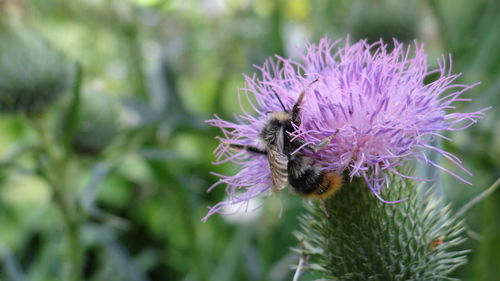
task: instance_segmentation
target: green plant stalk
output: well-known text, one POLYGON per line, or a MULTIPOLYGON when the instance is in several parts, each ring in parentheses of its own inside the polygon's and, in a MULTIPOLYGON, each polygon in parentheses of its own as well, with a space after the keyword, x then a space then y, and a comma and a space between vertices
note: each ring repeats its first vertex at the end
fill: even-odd
POLYGON ((128 51, 130 55, 130 59, 127 61, 130 69, 131 73, 133 73, 132 78, 133 83, 134 91, 137 96, 141 98, 147 98, 149 92, 142 59, 142 48, 139 36, 138 28, 136 23, 135 14, 134 15, 131 23, 124 23, 123 30, 124 39, 129 47, 128 51))
POLYGON ((451 215, 449 206, 443 207, 438 196, 430 190, 420 196, 423 188, 415 187, 413 181, 392 176, 390 188, 384 188, 380 195, 387 200, 409 199, 395 204, 383 203, 374 196, 363 180, 357 179, 346 183, 338 193, 324 203, 324 207, 319 204, 308 205, 309 212, 301 217, 301 230, 295 234, 303 246, 295 250, 301 254, 309 257, 307 268, 315 270, 324 280, 369 280, 373 281, 442 280, 453 280, 449 275, 455 268, 465 263, 465 251, 457 251, 455 247, 464 240, 461 234, 464 230, 461 220, 451 215))
POLYGON ((31 116, 30 120, 36 131, 43 150, 47 158, 47 165, 41 167, 41 172, 43 176, 47 181, 55 200, 56 205, 61 215, 61 217, 67 236, 67 254, 69 257, 69 265, 68 276, 64 280, 75 281, 80 280, 81 267, 82 263, 82 248, 79 231, 80 221, 77 212, 73 207, 74 202, 68 188, 68 171, 67 158, 53 149, 45 128, 42 123, 41 116, 31 116))
POLYGON ((63 127, 64 133, 62 137, 62 141, 65 149, 64 150, 65 154, 63 160, 66 161, 69 159, 71 150, 71 140, 75 135, 80 119, 81 90, 81 86, 83 77, 83 69, 81 65, 77 63, 76 70, 75 83, 73 87, 71 101, 69 109, 67 113, 68 115, 65 120, 63 127))

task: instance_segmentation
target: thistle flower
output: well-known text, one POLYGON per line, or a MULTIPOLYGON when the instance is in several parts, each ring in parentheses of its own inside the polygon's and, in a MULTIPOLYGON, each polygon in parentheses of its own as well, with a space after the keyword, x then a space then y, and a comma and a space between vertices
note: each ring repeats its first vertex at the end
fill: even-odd
POLYGON ((336 135, 327 147, 315 153, 310 152, 310 156, 327 170, 347 174, 351 180, 358 178, 363 179, 376 197, 387 204, 404 200, 386 201, 380 196, 382 188, 390 186, 390 175, 421 180, 401 173, 399 167, 415 159, 449 173, 464 182, 471 184, 454 172, 428 159, 425 152, 436 151, 466 173, 471 174, 453 154, 431 145, 433 138, 449 139, 442 132, 462 130, 477 122, 488 108, 468 113, 453 112, 456 102, 469 101, 461 95, 479 83, 468 85, 454 83, 461 74, 452 74, 451 57, 447 60, 443 57, 438 59, 438 69, 429 69, 423 45, 418 43, 407 47, 395 40, 391 51, 382 40, 370 45, 365 39, 351 45, 348 39, 343 46, 339 46, 339 41, 332 42, 324 37, 319 43, 309 45, 300 62, 279 57, 267 60, 262 67, 257 67, 263 77, 245 76, 247 86, 240 91, 239 97, 247 100, 254 112, 249 114, 241 105, 243 113, 235 117, 237 122, 224 121, 217 116, 206 122, 221 129, 224 135, 215 151, 217 163, 232 162, 241 166, 241 170, 233 176, 217 175, 222 178, 208 191, 220 184, 225 184, 229 199, 212 207, 205 218, 220 211, 223 206, 244 202, 271 190, 271 176, 266 156, 231 150, 224 143, 230 143, 262 147, 259 134, 269 112, 283 111, 278 95, 286 108, 291 108, 300 93, 315 79, 320 80, 310 87, 301 106, 301 122, 290 135, 304 139, 307 144, 317 144, 326 137, 336 135), (437 78, 426 85, 424 78, 437 74, 437 78))

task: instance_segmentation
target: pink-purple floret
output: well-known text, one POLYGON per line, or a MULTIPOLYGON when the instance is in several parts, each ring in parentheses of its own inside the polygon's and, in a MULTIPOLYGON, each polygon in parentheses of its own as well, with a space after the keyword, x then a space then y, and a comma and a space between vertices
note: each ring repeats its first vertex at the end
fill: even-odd
POLYGON ((351 45, 348 40, 344 45, 339 47, 340 40, 333 42, 324 37, 318 44, 308 45, 307 50, 300 63, 294 60, 277 57, 266 61, 262 67, 257 67, 262 76, 245 76, 247 86, 239 91, 240 105, 244 102, 251 106, 253 112, 246 112, 241 105, 242 114, 236 117, 236 122, 224 121, 217 116, 206 122, 221 129, 224 135, 215 151, 217 164, 230 161, 241 166, 241 170, 233 176, 217 175, 221 179, 208 190, 225 183, 228 199, 213 206, 202 220, 215 213, 221 213, 225 206, 246 202, 271 190, 270 170, 266 156, 231 150, 222 142, 251 145, 262 147, 259 137, 259 133, 269 112, 284 111, 274 93, 280 97, 287 109, 291 109, 301 91, 315 79, 319 79, 307 92, 301 107, 301 123, 291 135, 301 138, 314 145, 327 136, 336 135, 327 147, 311 156, 327 170, 348 174, 350 178, 359 177, 364 179, 378 199, 392 204, 380 197, 381 188, 390 186, 389 173, 417 180, 425 180, 401 174, 396 168, 415 158, 444 171, 469 184, 464 178, 426 158, 426 151, 435 151, 449 160, 466 173, 470 173, 456 156, 432 145, 434 138, 448 139, 439 132, 462 130, 474 124, 489 108, 469 113, 454 113, 454 102, 471 100, 460 97, 463 93, 478 84, 467 85, 453 83, 461 74, 451 74, 451 56, 447 61, 443 56, 438 62, 438 69, 428 70, 427 59, 422 44, 415 43, 413 47, 407 47, 395 40, 391 51, 382 41, 371 44, 363 40, 351 45), (424 79, 432 74, 437 75, 436 80, 425 85, 424 79))

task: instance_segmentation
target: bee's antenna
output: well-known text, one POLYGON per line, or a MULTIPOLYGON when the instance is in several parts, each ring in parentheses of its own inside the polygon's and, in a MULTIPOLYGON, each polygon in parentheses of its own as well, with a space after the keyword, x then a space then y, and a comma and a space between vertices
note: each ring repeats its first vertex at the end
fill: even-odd
POLYGON ((282 101, 277 93, 273 91, 274 94, 278 100, 282 107, 284 111, 288 111, 285 107, 282 101))

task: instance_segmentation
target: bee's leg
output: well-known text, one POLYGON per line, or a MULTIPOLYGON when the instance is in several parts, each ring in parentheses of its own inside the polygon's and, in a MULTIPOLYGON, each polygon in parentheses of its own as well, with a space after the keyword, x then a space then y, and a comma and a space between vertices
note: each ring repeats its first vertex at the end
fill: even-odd
MULTIPOLYGON (((318 144, 314 145, 306 145, 306 147, 314 152, 320 151, 321 150, 325 148, 336 135, 338 133, 338 129, 336 132, 329 136, 321 140, 318 144)), ((295 141, 301 145, 305 144, 305 140, 304 140, 300 138, 297 138, 293 141, 295 141)))
POLYGON ((315 152, 319 151, 323 149, 328 145, 335 135, 336 134, 333 134, 321 140, 318 144, 313 146, 311 145, 308 146, 311 150, 315 152))
POLYGON ((238 150, 244 150, 248 152, 258 154, 267 155, 267 153, 266 151, 256 147, 248 145, 242 145, 236 144, 226 143, 231 149, 238 150))
POLYGON ((316 145, 312 146, 308 146, 309 148, 315 152, 316 152, 325 148, 330 142, 337 134, 338 132, 338 128, 333 134, 323 139, 316 145))
POLYGON ((303 100, 306 93, 313 84, 319 81, 319 79, 315 79, 315 80, 311 82, 308 86, 306 86, 299 96, 296 102, 293 107, 292 112, 292 121, 296 124, 300 124, 299 116, 300 106, 303 100))

